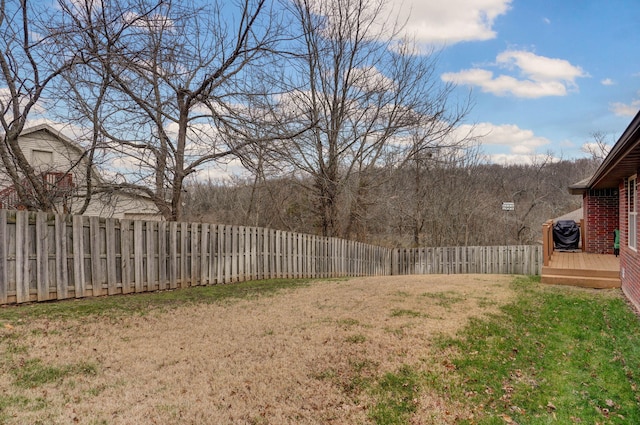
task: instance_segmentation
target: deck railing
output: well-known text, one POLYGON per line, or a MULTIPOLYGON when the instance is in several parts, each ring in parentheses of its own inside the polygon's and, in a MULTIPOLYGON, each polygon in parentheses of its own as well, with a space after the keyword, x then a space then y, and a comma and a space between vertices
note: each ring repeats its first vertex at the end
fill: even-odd
POLYGON ((554 247, 553 236, 553 227, 554 223, 553 220, 547 220, 542 227, 543 254, 543 265, 548 266, 551 258, 553 254, 554 247))
MULTIPOLYGON (((553 232, 554 220, 547 220, 542 226, 543 257, 543 265, 548 266, 554 251, 554 245, 553 232)), ((580 219, 580 222, 578 223, 580 234, 580 247, 583 252, 585 252, 586 240, 586 233, 584 225, 584 219, 580 219)))
MULTIPOLYGON (((52 201, 69 194, 74 188, 73 175, 69 173, 57 172, 44 172, 38 176, 42 179, 43 187, 48 196, 52 201)), ((0 191, 0 209, 25 209, 21 203, 15 186, 10 186, 0 191)), ((28 193, 32 193, 33 189, 30 189, 31 186, 27 179, 23 179, 20 185, 25 186, 28 193)))

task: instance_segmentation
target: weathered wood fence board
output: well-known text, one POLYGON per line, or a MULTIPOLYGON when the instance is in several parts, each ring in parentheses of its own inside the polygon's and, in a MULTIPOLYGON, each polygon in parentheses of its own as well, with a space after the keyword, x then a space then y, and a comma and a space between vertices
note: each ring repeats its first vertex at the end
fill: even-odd
POLYGON ((471 273, 494 274, 514 274, 539 275, 542 262, 542 252, 540 246, 523 246, 448 247, 401 249, 395 249, 392 256, 392 273, 400 275, 413 274, 464 274, 471 273))
POLYGON ((286 278, 320 278, 401 274, 465 273, 539 274, 542 261, 541 247, 533 246, 390 249, 353 241, 261 228, 198 223, 150 222, 0 210, 0 304, 144 292, 200 285, 222 284, 257 279, 286 278))

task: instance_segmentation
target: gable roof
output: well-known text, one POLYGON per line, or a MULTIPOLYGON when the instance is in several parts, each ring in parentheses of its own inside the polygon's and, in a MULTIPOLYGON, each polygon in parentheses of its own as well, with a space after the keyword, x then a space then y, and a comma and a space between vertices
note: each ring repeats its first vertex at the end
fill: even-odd
MULTIPOLYGON (((638 112, 609 153, 593 176, 587 182, 584 189, 594 189, 617 188, 620 180, 635 174, 640 167, 640 112, 638 112)), ((574 187, 584 183, 584 181, 571 186, 574 187)))
MULTIPOLYGON (((60 142, 72 150, 77 152, 78 158, 85 162, 89 160, 86 157, 87 151, 79 144, 49 124, 43 123, 30 127, 24 128, 19 137, 25 137, 40 132, 47 133, 60 142)), ((96 182, 100 184, 104 183, 104 179, 92 163, 91 169, 92 175, 96 182)))
POLYGON ((20 133, 20 137, 22 137, 39 132, 43 132, 48 133, 65 144, 78 152, 82 155, 85 151, 80 145, 50 125, 45 123, 36 125, 22 129, 24 130, 20 133))

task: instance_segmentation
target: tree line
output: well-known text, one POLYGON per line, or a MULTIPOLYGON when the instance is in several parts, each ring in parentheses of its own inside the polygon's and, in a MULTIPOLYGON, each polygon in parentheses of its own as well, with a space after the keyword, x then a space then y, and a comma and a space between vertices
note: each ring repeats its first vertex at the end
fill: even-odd
MULTIPOLYGON (((337 201, 336 236, 391 247, 448 246, 483 246, 539 243, 541 236, 541 226, 546 220, 558 217, 581 207, 582 198, 568 193, 568 186, 590 176, 601 160, 594 158, 554 161, 549 157, 529 165, 500 165, 469 161, 468 157, 456 157, 456 161, 444 162, 431 157, 419 166, 407 163, 400 167, 383 167, 376 169, 372 180, 377 183, 365 193, 358 193, 357 177, 346 185, 337 201), (503 211, 502 202, 514 202, 514 211, 503 211)), ((321 234, 322 225, 309 191, 303 190, 304 186, 312 183, 308 178, 275 177, 266 179, 237 178, 233 180, 201 181, 186 185, 186 216, 190 220, 263 227, 316 234, 321 234)))

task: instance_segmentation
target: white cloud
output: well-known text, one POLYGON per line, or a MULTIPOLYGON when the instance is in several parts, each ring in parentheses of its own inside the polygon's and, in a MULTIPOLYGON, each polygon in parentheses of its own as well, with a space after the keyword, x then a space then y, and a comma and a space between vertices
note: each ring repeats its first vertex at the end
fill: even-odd
POLYGON ((508 12, 512 0, 458 0, 438 1, 410 0, 391 0, 390 5, 399 16, 399 22, 406 22, 405 32, 411 37, 422 43, 439 44, 451 44, 464 41, 489 40, 496 37, 496 33, 493 28, 496 19, 508 12))
POLYGON ((608 78, 604 78, 606 79, 601 80, 601 84, 605 86, 610 86, 615 85, 615 83, 612 79, 608 78))
POLYGON ((495 77, 493 72, 485 69, 476 68, 443 74, 441 78, 446 82, 450 82, 467 85, 478 86, 485 92, 500 96, 511 95, 524 98, 538 98, 548 96, 565 96, 569 90, 577 90, 576 78, 588 76, 579 66, 575 66, 565 60, 540 56, 528 51, 509 50, 498 54, 495 65, 505 72, 516 71, 518 77, 502 74, 495 77))
POLYGON ((248 170, 244 167, 239 159, 233 159, 225 163, 221 162, 215 163, 210 163, 193 174, 190 178, 196 181, 232 181, 233 177, 247 178, 251 175, 248 170))
POLYGON ((473 125, 465 124, 456 129, 457 134, 478 138, 478 140, 483 146, 491 148, 498 148, 506 153, 488 154, 491 162, 503 164, 530 163, 548 155, 545 153, 539 153, 538 150, 552 143, 544 137, 536 136, 532 130, 522 129, 513 124, 506 124, 498 125, 488 122, 484 122, 473 125))
POLYGON ((489 156, 491 162, 497 164, 505 165, 528 164, 528 165, 535 164, 539 164, 543 162, 551 160, 553 162, 559 161, 559 158, 551 157, 547 154, 524 155, 512 154, 495 154, 489 156))
POLYGON ((612 144, 605 143, 601 144, 594 142, 586 142, 581 147, 581 151, 582 151, 596 157, 601 158, 605 158, 608 154, 613 146, 612 144))
POLYGON ((620 103, 622 102, 617 102, 610 104, 610 109, 615 115, 619 116, 628 117, 632 117, 636 115, 640 109, 640 99, 635 99, 630 104, 620 103))
POLYGON ((369 67, 353 68, 352 79, 354 85, 366 91, 390 91, 396 89, 396 84, 394 80, 387 77, 378 70, 375 66, 369 67))
MULTIPOLYGON (((8 87, 0 87, 0 101, 3 107, 12 103, 14 99, 8 87)), ((24 109, 30 100, 29 96, 26 92, 20 92, 17 96, 18 101, 19 99, 20 110, 24 109)), ((41 101, 34 104, 31 109, 31 113, 37 114, 46 112, 46 111, 42 104, 45 100, 41 100, 41 101)), ((6 114, 7 118, 12 117, 13 108, 9 107, 8 106, 6 114)))
MULTIPOLYGON (((516 153, 520 154, 525 153, 529 154, 534 153, 537 148, 550 144, 550 141, 544 137, 536 136, 532 130, 522 129, 514 124, 506 124, 498 125, 485 122, 477 124, 473 127, 472 133, 477 136, 481 136, 481 142, 485 145, 501 145, 509 147, 512 153, 516 153)), ((467 131, 471 130, 471 125, 463 125, 466 129, 462 129, 467 131)))
POLYGON ((156 31, 174 28, 174 22, 165 15, 159 14, 142 15, 129 11, 123 14, 122 18, 125 23, 131 26, 151 31, 156 31))

